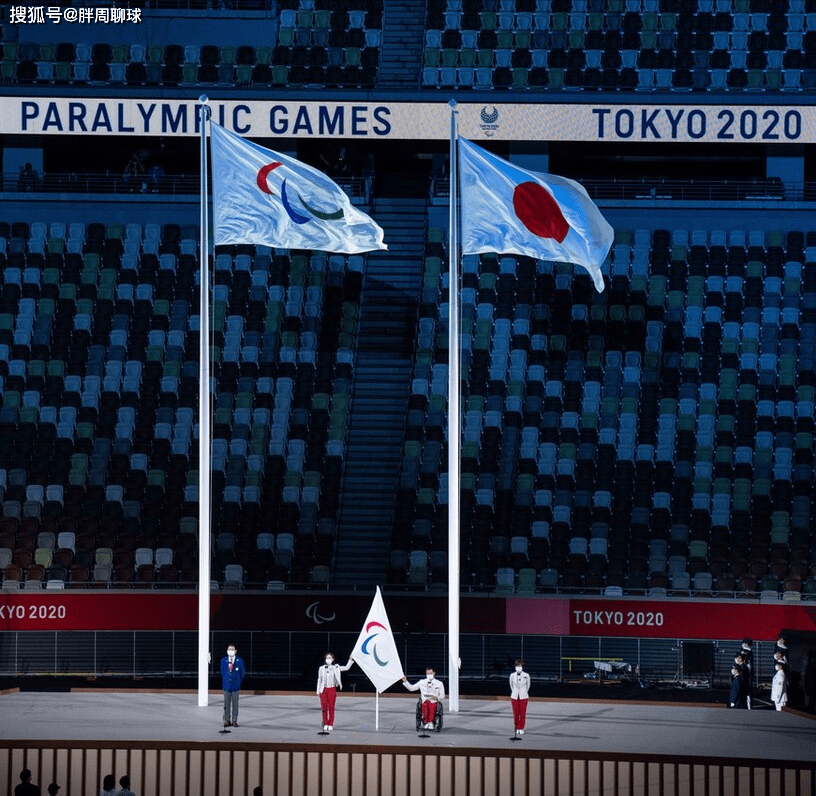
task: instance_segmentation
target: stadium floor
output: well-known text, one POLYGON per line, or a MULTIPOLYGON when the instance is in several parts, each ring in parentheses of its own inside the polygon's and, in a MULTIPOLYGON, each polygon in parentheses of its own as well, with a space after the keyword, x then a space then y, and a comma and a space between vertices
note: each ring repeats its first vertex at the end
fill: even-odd
MULTIPOLYGON (((7 740, 176 741, 239 743, 310 743, 405 746, 421 744, 450 747, 498 749, 511 745, 512 723, 507 699, 462 697, 458 714, 446 713, 443 731, 422 740, 415 731, 415 696, 388 693, 379 699, 379 729, 375 731, 375 700, 373 694, 340 694, 335 729, 330 736, 319 735, 321 717, 317 698, 313 695, 244 691, 240 704, 240 727, 223 734, 221 692, 211 692, 208 707, 198 707, 195 691, 73 689, 68 693, 12 690, 0 695, 0 709, 15 720, 0 723, 0 738, 7 740)), ((535 749, 623 753, 675 754, 810 761, 816 746, 816 720, 795 711, 777 712, 773 710, 732 711, 710 704, 558 699, 531 698, 523 747, 535 749)))

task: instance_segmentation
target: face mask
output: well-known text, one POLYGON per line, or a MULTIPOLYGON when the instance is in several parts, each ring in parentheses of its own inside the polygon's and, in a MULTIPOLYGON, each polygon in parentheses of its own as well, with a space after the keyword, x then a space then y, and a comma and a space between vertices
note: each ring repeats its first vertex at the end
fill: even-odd
POLYGON ((228 655, 230 659, 234 659, 234 658, 236 654, 234 650, 232 651, 228 651, 228 655))
POLYGON ((327 657, 325 660, 325 661, 327 665, 331 665, 333 663, 333 659, 331 657, 327 657))
POLYGON ((433 680, 433 674, 427 674, 426 677, 427 681, 429 682, 433 680))
POLYGON ((517 673, 521 673, 522 672, 522 668, 521 666, 517 666, 516 665, 515 670, 517 673))

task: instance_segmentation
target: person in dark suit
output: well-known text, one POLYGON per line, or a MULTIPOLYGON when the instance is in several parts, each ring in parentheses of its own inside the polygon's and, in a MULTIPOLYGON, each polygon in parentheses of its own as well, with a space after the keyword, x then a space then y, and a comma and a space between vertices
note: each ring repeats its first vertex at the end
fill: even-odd
POLYGON ((729 708, 744 708, 746 707, 743 683, 743 672, 739 665, 735 664, 731 670, 731 682, 729 698, 729 708))
POLYGON ((227 650, 227 654, 221 661, 220 669, 222 678, 222 689, 224 693, 224 727, 234 726, 238 727, 239 696, 243 679, 246 673, 245 665, 242 659, 238 657, 236 647, 231 644, 227 650))
POLYGON ((745 677, 744 684, 744 689, 746 693, 746 707, 750 710, 752 706, 753 660, 752 639, 746 637, 742 642, 742 646, 740 652, 744 662, 743 671, 745 677))

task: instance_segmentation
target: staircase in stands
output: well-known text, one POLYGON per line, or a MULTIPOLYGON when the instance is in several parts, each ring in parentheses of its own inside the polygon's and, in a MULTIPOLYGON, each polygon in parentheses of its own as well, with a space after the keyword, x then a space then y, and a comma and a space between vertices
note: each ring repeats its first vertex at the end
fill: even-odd
POLYGON ((384 6, 382 39, 378 77, 378 89, 398 88, 405 89, 417 89, 420 83, 425 30, 426 6, 425 0, 385 0, 384 6))
POLYGON ((426 235, 426 199, 376 199, 374 217, 383 228, 389 251, 368 254, 360 312, 357 351, 340 514, 332 585, 366 587, 384 582, 390 550, 390 537, 403 448, 407 407, 411 384, 413 355, 426 235))

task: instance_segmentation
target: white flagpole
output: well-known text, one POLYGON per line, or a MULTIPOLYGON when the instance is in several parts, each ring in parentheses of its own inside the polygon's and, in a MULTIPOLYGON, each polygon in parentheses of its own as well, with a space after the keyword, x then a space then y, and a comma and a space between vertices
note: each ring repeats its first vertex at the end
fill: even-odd
POLYGON ((451 100, 450 177, 449 238, 449 326, 448 341, 449 363, 448 398, 448 525, 448 635, 449 657, 449 710, 456 713, 459 709, 459 677, 460 655, 459 651, 460 543, 460 427, 461 405, 460 383, 459 282, 458 199, 458 167, 455 100, 451 100))
POLYGON ((375 730, 378 731, 379 727, 379 691, 375 689, 375 730))
POLYGON ((211 576, 210 555, 210 436, 209 297, 207 149, 207 129, 211 113, 206 94, 199 98, 200 104, 201 161, 200 166, 200 239, 199 350, 199 428, 198 483, 199 514, 198 531, 199 538, 198 629, 198 706, 207 707, 208 701, 210 613, 210 580, 211 576))

